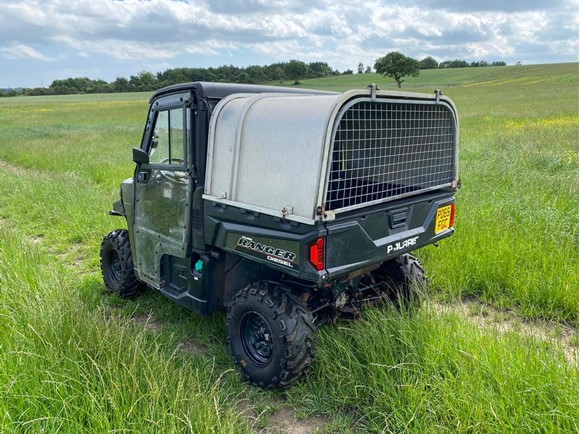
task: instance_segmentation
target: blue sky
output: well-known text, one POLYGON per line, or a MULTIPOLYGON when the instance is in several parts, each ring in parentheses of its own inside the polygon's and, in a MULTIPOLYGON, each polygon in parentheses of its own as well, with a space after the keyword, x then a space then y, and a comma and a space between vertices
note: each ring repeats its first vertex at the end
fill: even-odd
POLYGON ((84 76, 112 81, 119 76, 127 78, 141 71, 159 72, 169 68, 186 67, 206 67, 230 64, 242 67, 298 59, 306 62, 324 61, 340 71, 357 68, 358 62, 372 66, 376 59, 391 51, 399 51, 418 60, 431 55, 439 61, 451 59, 482 60, 529 64, 579 61, 578 0, 485 0, 409 0, 402 2, 383 0, 128 0, 0 0, 0 87, 30 87, 49 86, 54 79, 84 76))

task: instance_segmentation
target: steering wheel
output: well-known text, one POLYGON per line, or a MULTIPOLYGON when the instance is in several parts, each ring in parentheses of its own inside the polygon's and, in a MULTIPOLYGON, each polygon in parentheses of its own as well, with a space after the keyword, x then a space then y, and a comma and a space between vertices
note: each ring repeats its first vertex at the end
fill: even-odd
MULTIPOLYGON (((164 170, 160 169, 159 171, 160 175, 169 181, 173 182, 182 183, 187 183, 188 174, 184 171, 172 171, 164 170)), ((171 158, 171 165, 180 165, 185 166, 184 160, 179 158, 171 158)), ((170 161, 170 158, 165 158, 160 162, 156 164, 162 164, 169 165, 170 161)))

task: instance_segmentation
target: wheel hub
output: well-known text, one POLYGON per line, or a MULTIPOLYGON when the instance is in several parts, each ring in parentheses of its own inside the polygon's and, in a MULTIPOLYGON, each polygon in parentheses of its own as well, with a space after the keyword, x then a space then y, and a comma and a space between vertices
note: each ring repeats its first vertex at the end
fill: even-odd
POLYGON ((272 333, 269 326, 263 317, 258 313, 254 311, 249 311, 242 317, 240 331, 240 338, 245 352, 252 361, 252 362, 261 367, 268 365, 272 359, 273 344, 272 333))
POLYGON ((108 264, 108 269, 111 279, 117 282, 120 281, 122 273, 121 261, 116 251, 112 250, 109 252, 107 266, 108 264))

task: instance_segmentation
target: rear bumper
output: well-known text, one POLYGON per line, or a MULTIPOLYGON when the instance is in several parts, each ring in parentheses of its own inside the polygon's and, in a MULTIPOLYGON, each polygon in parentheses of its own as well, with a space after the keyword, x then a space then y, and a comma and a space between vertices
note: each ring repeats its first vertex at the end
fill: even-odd
POLYGON ((409 199, 390 204, 389 207, 369 213, 359 213, 341 221, 327 222, 326 251, 325 255, 326 263, 327 280, 339 277, 354 271, 377 264, 438 241, 452 235, 454 231, 452 227, 435 234, 435 222, 437 210, 445 206, 453 204, 455 200, 452 193, 447 193, 409 199))

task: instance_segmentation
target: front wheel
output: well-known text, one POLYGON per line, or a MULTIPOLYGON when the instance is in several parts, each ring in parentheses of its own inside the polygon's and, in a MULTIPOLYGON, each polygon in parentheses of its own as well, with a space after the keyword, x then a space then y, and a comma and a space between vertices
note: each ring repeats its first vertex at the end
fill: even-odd
POLYGON ((232 357, 246 379, 258 386, 268 388, 286 388, 296 383, 315 358, 316 332, 312 315, 303 300, 291 293, 289 289, 275 282, 262 281, 253 283, 237 293, 233 298, 227 317, 228 343, 232 357))
POLYGON ((128 231, 124 229, 118 229, 107 234, 102 241, 100 251, 100 261, 102 276, 105 284, 109 292, 113 293, 123 298, 129 298, 137 296, 141 291, 141 284, 136 280, 130 246, 128 231))

